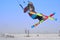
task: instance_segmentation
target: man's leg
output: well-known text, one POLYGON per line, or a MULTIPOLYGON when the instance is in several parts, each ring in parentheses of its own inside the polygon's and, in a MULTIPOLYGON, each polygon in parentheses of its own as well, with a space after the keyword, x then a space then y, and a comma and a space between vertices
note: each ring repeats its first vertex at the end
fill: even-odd
POLYGON ((32 28, 36 27, 43 22, 45 21, 43 20, 40 21, 32 26, 32 28))
POLYGON ((39 22, 33 25, 32 28, 37 26, 41 23, 43 22, 43 17, 42 16, 38 16, 35 18, 39 20, 39 22))

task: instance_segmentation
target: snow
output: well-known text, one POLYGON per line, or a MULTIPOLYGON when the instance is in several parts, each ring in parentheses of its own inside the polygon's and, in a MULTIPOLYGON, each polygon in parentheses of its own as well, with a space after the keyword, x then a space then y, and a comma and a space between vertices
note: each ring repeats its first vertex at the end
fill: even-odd
POLYGON ((0 40, 60 40, 60 38, 59 34, 8 34, 4 34, 4 36, 2 36, 3 34, 0 35, 0 40), (15 36, 13 37, 10 36, 15 36), (8 35, 8 37, 6 36, 8 35))

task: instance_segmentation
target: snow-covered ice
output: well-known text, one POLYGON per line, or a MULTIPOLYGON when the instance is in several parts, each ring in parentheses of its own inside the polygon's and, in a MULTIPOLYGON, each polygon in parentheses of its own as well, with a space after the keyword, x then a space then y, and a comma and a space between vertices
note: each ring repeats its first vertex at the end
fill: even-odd
POLYGON ((60 40, 60 38, 59 34, 28 34, 30 35, 26 34, 5 34, 4 36, 0 35, 0 40, 60 40), (8 36, 8 37, 5 36, 9 35, 8 36), (10 36, 15 36, 13 37, 10 36))

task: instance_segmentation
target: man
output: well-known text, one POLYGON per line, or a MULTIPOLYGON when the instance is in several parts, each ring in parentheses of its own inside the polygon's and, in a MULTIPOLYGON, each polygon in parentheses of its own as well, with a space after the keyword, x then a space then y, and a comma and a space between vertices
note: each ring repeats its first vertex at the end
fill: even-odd
POLYGON ((47 19, 48 19, 48 17, 52 18, 53 20, 52 15, 53 17, 54 13, 49 16, 44 15, 41 13, 37 13, 35 10, 34 6, 32 2, 27 3, 29 4, 24 8, 24 12, 25 14, 28 10, 29 12, 28 13, 30 17, 31 15, 31 18, 36 19, 40 20, 39 21, 39 22, 33 25, 32 28, 37 26, 37 25, 41 23, 47 19))

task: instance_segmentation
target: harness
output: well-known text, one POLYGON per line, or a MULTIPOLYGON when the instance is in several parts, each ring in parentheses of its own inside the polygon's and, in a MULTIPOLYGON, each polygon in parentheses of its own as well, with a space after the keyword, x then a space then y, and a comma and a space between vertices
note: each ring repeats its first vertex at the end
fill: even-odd
POLYGON ((44 16, 42 14, 30 11, 29 13, 29 17, 30 16, 34 19, 38 18, 42 19, 40 17, 44 16))

